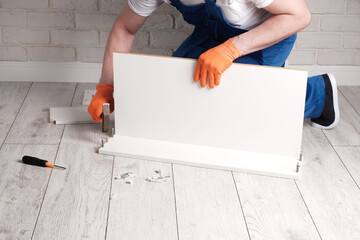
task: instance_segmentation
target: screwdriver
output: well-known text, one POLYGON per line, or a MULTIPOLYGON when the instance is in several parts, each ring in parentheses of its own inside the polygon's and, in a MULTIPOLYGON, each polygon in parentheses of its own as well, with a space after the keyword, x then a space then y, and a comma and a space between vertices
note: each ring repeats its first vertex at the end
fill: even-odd
POLYGON ((35 157, 25 155, 22 159, 22 162, 26 164, 39 166, 46 167, 50 167, 52 168, 57 167, 62 169, 66 169, 65 167, 59 166, 49 162, 45 160, 40 159, 35 157))

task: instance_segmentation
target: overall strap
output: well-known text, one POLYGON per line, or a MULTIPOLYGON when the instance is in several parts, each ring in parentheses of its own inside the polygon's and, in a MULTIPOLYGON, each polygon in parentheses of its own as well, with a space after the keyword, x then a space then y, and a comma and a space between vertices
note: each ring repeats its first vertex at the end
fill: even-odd
POLYGON ((170 0, 170 4, 176 7, 180 5, 181 4, 180 0, 170 0))
MULTIPOLYGON (((180 4, 185 5, 180 1, 182 0, 170 0, 170 4, 176 6, 174 5, 178 5, 180 4)), ((212 4, 216 5, 214 4, 216 4, 216 0, 205 0, 205 3, 212 4)), ((201 3, 198 5, 202 4, 204 3, 201 3)), ((194 6, 196 6, 195 4, 194 6)))

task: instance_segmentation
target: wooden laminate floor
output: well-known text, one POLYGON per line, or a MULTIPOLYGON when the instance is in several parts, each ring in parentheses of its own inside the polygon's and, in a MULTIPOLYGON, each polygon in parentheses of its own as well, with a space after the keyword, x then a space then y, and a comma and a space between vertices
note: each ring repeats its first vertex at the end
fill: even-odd
POLYGON ((49 123, 49 107, 64 106, 80 106, 84 90, 94 89, 96 84, 58 83, 0 82, 0 240, 20 239, 63 240, 91 239, 151 240, 208 240, 249 239, 270 240, 289 239, 355 240, 360 239, 360 87, 339 87, 341 118, 339 125, 333 130, 323 131, 309 127, 308 120, 304 123, 303 146, 304 163, 302 167, 300 180, 292 180, 148 161, 101 155, 96 153, 102 139, 106 137, 99 124, 55 125, 49 123), (61 170, 24 165, 20 161, 23 155, 30 155, 46 159, 59 165, 66 166, 67 170, 61 170), (171 180, 165 183, 152 183, 144 180, 159 168, 163 175, 171 175, 171 180), (136 174, 133 184, 127 184, 121 180, 115 180, 114 176, 130 171, 136 174))

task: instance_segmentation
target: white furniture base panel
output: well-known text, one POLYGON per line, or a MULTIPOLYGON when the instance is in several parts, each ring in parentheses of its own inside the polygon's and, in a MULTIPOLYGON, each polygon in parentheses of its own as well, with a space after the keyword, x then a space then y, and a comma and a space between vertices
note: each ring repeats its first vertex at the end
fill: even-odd
POLYGON ((103 147, 99 149, 99 153, 139 159, 151 160, 178 164, 218 169, 272 176, 295 179, 299 179, 299 171, 297 171, 297 165, 300 163, 299 160, 291 157, 240 151, 228 149, 194 145, 138 138, 114 135, 109 141, 105 143, 103 147))
MULTIPOLYGON (((51 122, 58 125, 67 124, 78 124, 93 123, 97 123, 92 120, 92 119, 88 112, 88 108, 87 106, 85 107, 54 107, 50 108, 50 122, 51 122)), ((114 121, 114 114, 110 114, 110 121, 114 121)))
POLYGON ((99 151, 100 153, 182 164, 284 177, 298 178, 297 164, 300 158, 307 75, 307 71, 241 64, 234 64, 222 74, 221 84, 213 89, 199 87, 199 83, 194 83, 193 78, 197 60, 191 59, 164 57, 124 53, 114 53, 114 91, 115 113, 115 135, 99 151))

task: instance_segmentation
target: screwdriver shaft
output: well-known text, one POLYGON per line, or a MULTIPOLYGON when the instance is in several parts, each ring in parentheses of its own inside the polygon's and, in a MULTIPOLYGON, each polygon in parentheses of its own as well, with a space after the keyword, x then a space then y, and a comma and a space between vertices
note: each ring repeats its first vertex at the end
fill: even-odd
POLYGON ((66 169, 66 168, 58 165, 54 165, 54 167, 61 168, 62 169, 66 169))

